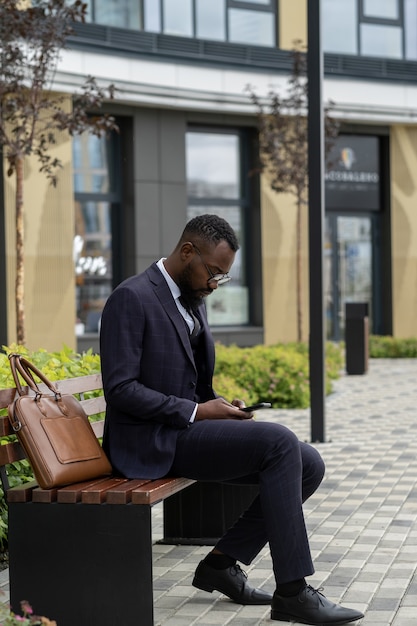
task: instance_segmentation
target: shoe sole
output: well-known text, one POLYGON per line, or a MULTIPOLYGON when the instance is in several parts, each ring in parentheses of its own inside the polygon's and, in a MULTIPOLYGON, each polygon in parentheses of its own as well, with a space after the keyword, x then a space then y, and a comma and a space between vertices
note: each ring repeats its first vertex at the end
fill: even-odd
POLYGON ((285 614, 271 610, 271 619, 273 620, 289 622, 295 622, 305 624, 312 626, 341 626, 345 624, 351 623, 358 620, 363 618, 355 618, 350 620, 346 620, 340 621, 314 623, 310 621, 305 621, 293 615, 285 614))
POLYGON ((204 591, 211 593, 214 591, 221 593, 230 599, 233 603, 239 604, 243 606, 267 606, 271 604, 272 598, 267 603, 266 601, 260 602, 243 602, 239 599, 232 598, 231 596, 219 587, 215 587, 204 582, 199 581, 199 579, 194 578, 192 585, 197 588, 204 591))

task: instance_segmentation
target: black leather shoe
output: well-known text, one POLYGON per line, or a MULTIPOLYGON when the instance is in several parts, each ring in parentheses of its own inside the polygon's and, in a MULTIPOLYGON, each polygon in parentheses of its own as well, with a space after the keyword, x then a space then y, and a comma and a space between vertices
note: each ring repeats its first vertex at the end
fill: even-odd
POLYGON ((204 591, 211 592, 216 590, 227 596, 236 603, 244 605, 266 605, 271 604, 272 598, 272 594, 266 592, 252 587, 247 583, 247 576, 237 564, 231 566, 226 569, 218 570, 201 561, 197 567, 192 585, 204 591))
POLYGON ((308 585, 296 596, 287 597, 279 596, 275 591, 272 602, 271 619, 288 622, 292 621, 312 625, 321 626, 346 624, 360 619, 364 617, 362 613, 356 610, 343 607, 330 601, 323 595, 319 591, 308 585))

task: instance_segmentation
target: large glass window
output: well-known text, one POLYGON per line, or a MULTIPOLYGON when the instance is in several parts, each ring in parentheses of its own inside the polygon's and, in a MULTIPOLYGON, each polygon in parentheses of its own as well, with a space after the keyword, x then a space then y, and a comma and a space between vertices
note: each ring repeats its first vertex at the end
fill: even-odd
POLYGON ((254 11, 238 9, 229 9, 229 40, 232 42, 259 45, 273 46, 275 41, 274 28, 274 19, 272 13, 255 13, 254 11))
POLYGON ((131 0, 89 0, 88 5, 88 14, 91 20, 97 23, 123 28, 128 28, 139 29, 141 24, 141 19, 140 2, 131 2, 131 0))
POLYGON ((112 222, 112 215, 118 206, 118 191, 116 185, 117 178, 113 173, 114 154, 114 139, 104 137, 97 137, 86 133, 73 138, 73 162, 75 201, 75 228, 73 250, 73 256, 75 276, 77 317, 76 331, 78 335, 88 332, 98 332, 102 308, 113 287, 112 222))
POLYGON ((363 0, 363 12, 365 16, 370 17, 375 17, 379 18, 392 19, 394 20, 399 18, 399 11, 398 0, 363 0))
POLYGON ((164 32, 170 34, 191 37, 193 32, 192 0, 163 0, 164 32))
POLYGON ((325 52, 400 59, 417 60, 417 0, 323 0, 323 47, 325 52))
POLYGON ((394 58, 402 58, 402 29, 398 27, 387 26, 379 24, 369 24, 365 23, 360 25, 361 45, 361 54, 367 56, 376 56, 394 58))
POLYGON ((417 4, 416 0, 405 0, 404 11, 405 35, 405 55, 406 59, 417 60, 417 4))
POLYGON ((134 0, 88 0, 87 4, 89 21, 114 26, 187 37, 274 47, 276 43, 277 23, 277 0, 134 0))
POLYGON ((198 0, 196 4, 196 37, 203 39, 209 39, 225 41, 226 39, 226 21, 225 0, 198 0))
POLYGON ((211 132, 203 130, 190 130, 186 135, 186 156, 188 199, 188 219, 204 213, 213 213, 221 216, 229 222, 237 234, 241 247, 237 254, 230 273, 232 281, 220 287, 206 300, 209 324, 214 325, 243 325, 249 323, 248 287, 244 261, 245 257, 245 210, 248 202, 244 195, 242 180, 242 139, 239 132, 211 132))
POLYGON ((357 8, 357 0, 323 0, 322 17, 323 39, 323 47, 325 51, 343 54, 357 54, 358 47, 357 36, 357 21, 358 17, 357 8))

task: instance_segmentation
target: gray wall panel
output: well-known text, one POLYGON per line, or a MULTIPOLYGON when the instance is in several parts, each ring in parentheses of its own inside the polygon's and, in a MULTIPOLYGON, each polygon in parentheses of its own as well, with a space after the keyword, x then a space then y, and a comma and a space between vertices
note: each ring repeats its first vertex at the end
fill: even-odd
POLYGON ((184 114, 180 112, 168 111, 161 111, 160 114, 160 161, 161 165, 160 176, 162 182, 170 182, 183 183, 186 177, 185 154, 185 138, 186 126, 184 114))
POLYGON ((186 212, 187 202, 186 187, 185 182, 181 184, 175 184, 163 183, 161 186, 161 239, 164 252, 166 254, 172 251, 175 246, 184 227, 186 222, 186 212))
POLYGON ((158 184, 155 182, 136 182, 134 187, 135 191, 135 202, 137 209, 135 224, 136 236, 135 235, 137 253, 137 257, 139 257, 159 254, 161 250, 160 241, 160 193, 158 184))
POLYGON ((135 180, 148 181, 155 181, 159 179, 160 173, 160 157, 159 134, 159 112, 151 109, 138 109, 135 116, 134 133, 134 153, 135 165, 134 176, 135 180))

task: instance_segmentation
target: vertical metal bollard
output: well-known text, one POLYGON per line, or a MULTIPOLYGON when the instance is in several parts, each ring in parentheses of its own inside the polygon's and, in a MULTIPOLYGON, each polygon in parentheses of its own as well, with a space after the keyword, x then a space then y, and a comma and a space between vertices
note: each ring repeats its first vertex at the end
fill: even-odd
POLYGON ((368 302, 345 303, 345 340, 346 362, 346 374, 359 375, 366 373, 368 369, 369 347, 369 333, 368 302))

